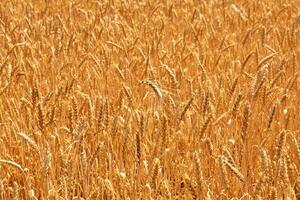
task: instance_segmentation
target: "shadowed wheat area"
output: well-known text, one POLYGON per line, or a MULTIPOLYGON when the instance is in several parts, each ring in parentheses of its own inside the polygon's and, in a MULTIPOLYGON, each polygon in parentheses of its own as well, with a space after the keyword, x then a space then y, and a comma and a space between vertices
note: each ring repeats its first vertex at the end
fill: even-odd
POLYGON ((204 1, 182 0, 150 0, 146 1, 120 0, 95 1, 85 0, 64 1, 20 0, 2 0, 0 6, 0 200, 47 199, 51 200, 88 199, 197 199, 214 200, 245 199, 300 200, 300 87, 299 83, 300 63, 300 2, 296 0, 216 0, 204 1))

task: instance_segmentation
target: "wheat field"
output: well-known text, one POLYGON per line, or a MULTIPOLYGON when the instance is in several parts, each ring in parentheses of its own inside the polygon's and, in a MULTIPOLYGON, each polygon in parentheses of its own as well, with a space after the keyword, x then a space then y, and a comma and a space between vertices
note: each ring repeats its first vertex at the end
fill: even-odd
POLYGON ((123 0, 44 0, 1 0, 0 8, 0 199, 5 200, 47 200, 142 199, 257 200, 261 199, 280 200, 300 200, 300 85, 299 81, 300 65, 300 0, 208 0, 204 1, 188 0, 149 0, 145 1, 123 0))

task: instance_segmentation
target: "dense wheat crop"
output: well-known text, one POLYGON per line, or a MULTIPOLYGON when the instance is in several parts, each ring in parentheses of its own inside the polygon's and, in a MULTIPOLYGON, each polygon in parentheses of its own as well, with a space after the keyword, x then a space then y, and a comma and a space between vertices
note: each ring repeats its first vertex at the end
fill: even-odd
POLYGON ((150 0, 146 1, 122 0, 77 0, 71 1, 57 0, 1 0, 0 5, 0 199, 159 199, 254 199, 277 199, 300 200, 300 87, 299 83, 300 63, 300 0, 209 0, 205 1, 187 0, 150 0))

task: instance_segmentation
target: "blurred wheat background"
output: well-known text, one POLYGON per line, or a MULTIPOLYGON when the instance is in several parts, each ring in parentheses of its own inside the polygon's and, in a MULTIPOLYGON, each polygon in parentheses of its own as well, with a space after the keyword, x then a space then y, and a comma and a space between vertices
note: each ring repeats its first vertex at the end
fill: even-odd
POLYGON ((300 60, 300 0, 209 0, 205 1, 187 0, 151 0, 145 1, 123 0, 76 0, 72 1, 38 0, 1 0, 0 5, 0 200, 30 199, 204 199, 208 200, 271 199, 300 200, 300 194, 300 94, 299 78, 300 60))

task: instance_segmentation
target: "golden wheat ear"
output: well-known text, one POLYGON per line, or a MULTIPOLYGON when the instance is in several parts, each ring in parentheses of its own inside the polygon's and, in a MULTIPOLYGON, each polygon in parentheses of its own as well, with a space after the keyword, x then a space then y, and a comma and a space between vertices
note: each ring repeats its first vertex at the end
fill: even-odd
POLYGON ((300 0, 175 0, 75 0, 71 1, 39 0, 0 0, 0 200, 45 200, 95 200, 174 200, 266 200, 300 200, 300 93, 300 0))

